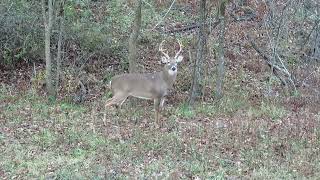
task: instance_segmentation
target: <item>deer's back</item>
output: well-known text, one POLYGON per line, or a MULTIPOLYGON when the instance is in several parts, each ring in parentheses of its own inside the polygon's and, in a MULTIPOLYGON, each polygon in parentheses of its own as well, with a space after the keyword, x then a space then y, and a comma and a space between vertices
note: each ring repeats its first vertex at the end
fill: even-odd
POLYGON ((111 88, 114 93, 121 91, 121 93, 126 93, 129 95, 142 98, 149 99, 157 98, 166 95, 167 91, 167 85, 164 81, 160 73, 152 73, 148 74, 125 74, 114 76, 111 81, 111 88))

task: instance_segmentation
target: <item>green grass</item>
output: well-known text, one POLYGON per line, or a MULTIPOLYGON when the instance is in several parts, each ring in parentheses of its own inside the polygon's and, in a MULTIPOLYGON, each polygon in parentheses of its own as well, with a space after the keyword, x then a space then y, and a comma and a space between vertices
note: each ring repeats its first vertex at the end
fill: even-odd
POLYGON ((271 119, 275 121, 282 118, 287 114, 287 110, 283 107, 277 104, 265 101, 263 101, 259 107, 249 107, 248 114, 248 116, 253 118, 266 117, 271 119))
POLYGON ((195 116, 195 114, 194 110, 185 103, 181 104, 177 109, 176 112, 177 116, 179 116, 185 118, 191 118, 195 116))
MULTIPOLYGON (((316 177, 320 169, 319 158, 315 152, 320 145, 318 141, 310 141, 310 137, 319 138, 320 134, 316 132, 306 132, 309 136, 305 136, 299 131, 295 136, 283 126, 273 133, 270 129, 281 119, 286 117, 286 110, 277 102, 264 101, 258 106, 252 107, 246 100, 247 95, 225 97, 219 103, 211 104, 201 104, 192 109, 183 104, 173 108, 168 108, 164 118, 164 129, 156 129, 151 125, 143 127, 144 123, 150 124, 154 123, 152 106, 143 108, 128 104, 116 114, 111 114, 111 118, 117 119, 120 123, 112 123, 106 127, 102 125, 102 112, 95 111, 95 115, 90 108, 97 108, 97 103, 93 106, 84 106, 71 104, 64 102, 49 103, 32 92, 28 92, 24 95, 17 95, 9 97, 15 101, 4 108, 6 120, 0 122, 2 128, 7 130, 0 132, 0 165, 5 177, 10 178, 16 177, 29 179, 34 178, 83 179, 104 179, 105 177, 117 179, 126 179, 133 177, 151 179, 155 178, 166 179, 177 176, 181 178, 222 179, 234 177, 242 178, 247 177, 255 179, 291 179, 295 178, 316 177), (230 119, 223 119, 226 123, 225 128, 215 128, 216 119, 225 117, 230 119), (232 116, 239 111, 244 113, 246 118, 239 120, 232 116), (136 125, 131 119, 146 119, 147 121, 138 121, 136 125), (203 122, 198 120, 204 117, 208 120, 203 122), (94 130, 90 126, 93 122, 94 130)), ((313 122, 319 127, 319 114, 313 122)))

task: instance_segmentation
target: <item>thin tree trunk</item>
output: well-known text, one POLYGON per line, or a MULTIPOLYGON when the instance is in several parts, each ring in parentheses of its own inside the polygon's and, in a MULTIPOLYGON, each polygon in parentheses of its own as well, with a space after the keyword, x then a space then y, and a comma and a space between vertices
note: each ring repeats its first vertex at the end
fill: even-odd
POLYGON ((135 18, 133 23, 132 32, 129 39, 129 53, 128 57, 129 63, 129 71, 130 73, 137 72, 138 68, 137 61, 137 39, 140 32, 141 24, 141 9, 142 1, 140 0, 138 0, 137 5, 137 7, 135 13, 135 18))
POLYGON ((56 64, 57 62, 56 77, 56 90, 58 93, 59 86, 61 66, 62 47, 63 36, 64 28, 64 10, 63 12, 64 1, 62 1, 60 5, 60 10, 61 14, 60 15, 60 29, 58 43, 58 48, 57 57, 56 64))
POLYGON ((205 30, 206 24, 206 0, 201 0, 200 5, 200 20, 201 24, 199 30, 199 34, 197 47, 197 51, 193 73, 193 78, 192 82, 191 91, 189 99, 189 106, 193 106, 196 99, 199 95, 201 92, 201 82, 203 79, 203 62, 205 58, 205 54, 206 36, 206 28, 205 30))
POLYGON ((42 8, 44 21, 45 29, 45 49, 46 69, 46 85, 49 98, 51 98, 55 96, 55 92, 53 84, 52 73, 52 67, 51 56, 50 47, 51 41, 50 41, 52 25, 53 11, 53 0, 48 0, 48 13, 46 13, 45 5, 45 1, 43 0, 42 1, 42 8))
POLYGON ((315 41, 314 45, 315 47, 313 48, 315 48, 313 56, 316 60, 319 60, 320 58, 320 25, 318 25, 318 27, 316 29, 315 41))
POLYGON ((221 20, 220 31, 219 38, 218 57, 217 79, 216 84, 216 88, 215 95, 217 99, 218 99, 222 98, 223 94, 223 88, 224 82, 225 70, 224 63, 225 65, 224 52, 224 48, 225 30, 225 1, 223 0, 220 1, 219 10, 219 17, 221 20))

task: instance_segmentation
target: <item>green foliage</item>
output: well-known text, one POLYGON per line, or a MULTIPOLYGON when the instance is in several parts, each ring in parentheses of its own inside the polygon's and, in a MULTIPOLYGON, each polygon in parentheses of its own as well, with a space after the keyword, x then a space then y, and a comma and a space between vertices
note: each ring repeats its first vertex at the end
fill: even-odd
POLYGON ((67 30, 69 35, 70 36, 66 38, 74 38, 78 40, 81 44, 83 50, 92 51, 102 46, 104 43, 109 42, 109 34, 105 31, 106 25, 100 23, 95 21, 91 10, 88 1, 84 2, 84 1, 77 2, 70 1, 65 7, 65 13, 66 21, 71 23, 67 23, 67 30))
POLYGON ((200 104, 199 106, 198 104, 196 111, 197 109, 197 113, 207 115, 205 116, 209 116, 211 117, 217 114, 218 113, 218 109, 216 105, 212 104, 200 104))
POLYGON ((111 72, 109 71, 104 74, 103 82, 109 85, 110 85, 109 82, 110 84, 111 78, 115 75, 111 72))
POLYGON ((72 152, 72 156, 76 158, 82 157, 86 155, 86 151, 80 148, 75 148, 72 152))
POLYGON ((219 103, 218 101, 218 109, 220 113, 225 114, 230 114, 235 112, 246 107, 247 106, 248 106, 247 100, 240 96, 231 97, 229 96, 230 97, 225 96, 219 103))
POLYGON ((65 136, 68 138, 66 139, 69 144, 78 144, 76 143, 81 142, 81 136, 82 136, 76 128, 76 127, 73 126, 69 128, 68 129, 65 134, 65 136))
POLYGON ((48 98, 48 102, 50 103, 54 103, 56 100, 56 96, 54 95, 50 95, 48 98))
MULTIPOLYGON (((87 124, 93 121, 92 116, 98 118, 99 114, 88 114, 87 107, 77 106, 66 103, 50 104, 33 94, 29 94, 19 98, 13 109, 6 111, 7 116, 16 116, 24 109, 31 111, 33 115, 31 120, 22 115, 19 122, 11 121, 4 126, 17 126, 21 124, 32 123, 31 127, 42 127, 28 131, 28 137, 19 131, 15 132, 17 137, 23 136, 23 143, 17 143, 21 140, 15 139, 14 143, 5 135, 0 134, 0 142, 5 144, 1 147, 0 162, 1 166, 9 177, 20 174, 26 169, 29 173, 22 176, 27 178, 40 177, 45 178, 49 175, 58 178, 69 179, 89 177, 91 179, 107 177, 122 178, 137 177, 151 179, 155 177, 167 179, 175 172, 183 179, 190 176, 205 179, 224 179, 230 177, 241 177, 246 174, 258 179, 265 177, 272 179, 288 179, 304 177, 299 171, 293 171, 300 162, 307 162, 317 166, 317 157, 312 155, 312 150, 309 146, 316 147, 307 141, 297 139, 283 140, 284 136, 274 136, 270 133, 268 124, 251 127, 253 131, 258 133, 246 137, 246 130, 235 125, 227 126, 225 130, 216 130, 213 126, 192 120, 193 116, 209 114, 210 110, 216 111, 207 117, 221 115, 217 112, 233 112, 241 106, 233 100, 225 100, 220 104, 204 104, 198 109, 193 110, 191 116, 186 105, 182 104, 179 108, 171 110, 173 115, 167 120, 166 130, 142 127, 129 122, 124 123, 117 127, 113 125, 106 128, 100 128, 101 120, 95 121, 96 133, 87 124), (276 146, 282 143, 287 143, 285 157, 280 156, 276 146), (120 130, 130 135, 121 135, 125 138, 121 142, 114 138, 114 134, 120 130), (187 118, 190 122, 184 120, 180 121, 180 117, 187 118), (235 133, 235 130, 244 130, 240 133, 235 133), (315 157, 310 162, 307 157, 315 157), (104 132, 110 130, 114 133, 104 132), (218 107, 222 105, 230 107, 218 107), (51 125, 50 121, 55 121, 51 125)), ((259 112, 273 111, 270 102, 264 102, 260 107, 259 112)), ((121 117, 131 117, 139 107, 133 107, 130 111, 126 111, 121 117)), ((255 121, 248 120, 249 125, 255 121)))
POLYGON ((191 118, 195 116, 195 112, 192 109, 187 103, 184 103, 182 104, 178 107, 176 111, 176 115, 186 118, 191 118))
POLYGON ((3 62, 5 66, 12 66, 16 64, 17 63, 22 60, 22 56, 23 58, 26 54, 26 50, 25 47, 22 47, 22 50, 17 50, 5 47, 5 49, 3 51, 3 62))
POLYGON ((64 102, 63 101, 60 105, 61 110, 64 112, 74 111, 80 113, 85 111, 85 110, 82 106, 75 104, 64 102))
POLYGON ((86 134, 88 135, 83 137, 84 141, 85 142, 89 145, 90 149, 91 150, 95 150, 102 146, 103 146, 107 145, 108 141, 104 138, 103 137, 93 133, 88 133, 90 134, 86 134))
MULTIPOLYGON (((6 179, 16 178, 29 179, 97 179, 128 179, 134 177, 141 179, 239 179, 245 178, 260 179, 298 179, 319 177, 319 157, 315 151, 319 146, 319 134, 316 130, 310 131, 301 124, 292 129, 278 128, 285 125, 286 121, 277 122, 287 116, 287 110, 278 102, 264 99, 259 105, 250 105, 249 96, 253 89, 240 87, 239 82, 229 81, 228 92, 219 102, 200 103, 192 110, 185 103, 162 111, 163 128, 153 128, 154 113, 152 105, 145 108, 138 106, 123 109, 109 117, 108 126, 103 126, 102 117, 103 106, 96 102, 87 102, 84 106, 65 102, 49 103, 33 90, 17 95, 14 87, 0 86, 0 122, 2 130, 0 134, 0 173, 6 179), (144 119, 136 124, 126 119, 144 119), (223 127, 218 127, 217 121, 223 121, 223 127), (92 108, 100 109, 94 112, 92 108), (113 123, 117 119, 120 123, 113 123), (280 133, 274 133, 277 129, 280 133), (177 177, 171 175, 177 173, 177 177)), ((122 69, 127 69, 128 64, 125 56, 126 42, 130 29, 133 12, 125 0, 115 1, 69 0, 65 5, 66 21, 66 41, 79 45, 77 50, 85 54, 92 51, 119 57, 122 69), (97 4, 102 6, 94 8, 97 4)), ((16 46, 6 38, 0 53, 7 63, 17 62, 29 57, 28 52, 33 51, 31 46, 42 47, 35 39, 41 40, 43 28, 41 18, 33 24, 35 33, 40 32, 37 39, 32 32, 29 36, 24 31, 31 32, 26 24, 22 24, 23 29, 15 28, 12 33, 20 32, 12 39, 21 38, 18 42, 19 51, 16 51, 16 46)), ((12 14, 21 15, 20 19, 25 19, 29 24, 34 17, 23 16, 32 8, 41 16, 41 8, 30 1, 11 0, 7 3, 2 1, 0 9, 13 3, 12 14)), ((162 24, 173 21, 194 22, 191 18, 175 5, 162 24)), ((155 7, 155 1, 146 1, 143 13, 152 15, 145 17, 143 26, 149 28, 151 23, 160 19, 153 7, 149 7, 148 3, 155 7)), ((158 39, 164 37, 147 30, 139 43, 154 43, 158 39)), ((39 87, 44 79, 44 72, 39 71, 32 81, 32 86, 39 87)), ((252 78, 243 71, 239 78, 249 85, 252 78)), ((317 121, 312 121, 312 114, 308 114, 310 124, 319 127, 320 116, 318 112, 317 121)), ((2 36, 10 24, 7 18, 0 32, 2 36)), ((186 75, 185 84, 181 86, 183 91, 188 90, 188 76, 186 75)), ((104 76, 106 83, 114 74, 114 71, 104 76)), ((288 57, 288 64, 296 65, 297 61, 288 57)), ((279 83, 273 78, 270 83, 279 83)), ((159 9, 161 16, 166 12, 159 9)), ((106 96, 110 97, 112 92, 108 92, 106 96)), ((190 74, 187 67, 186 74, 190 74)))
POLYGON ((0 88, 0 101, 3 101, 7 99, 11 99, 9 95, 11 90, 11 89, 10 87, 3 84, 0 84, 1 85, 0 88))
POLYGON ((119 1, 113 0, 107 3, 100 3, 99 6, 100 13, 93 12, 94 3, 90 1, 69 1, 65 6, 65 14, 67 22, 68 39, 77 39, 78 43, 80 43, 83 50, 90 51, 100 51, 102 54, 110 52, 112 48, 122 45, 122 41, 124 37, 127 37, 128 33, 129 26, 131 25, 132 17, 127 13, 131 11, 127 6, 123 6, 119 1))
POLYGON ((43 37, 42 27, 41 29, 42 21, 40 3, 36 3, 31 1, 10 0, 8 1, 4 1, 1 5, 0 11, 4 13, 0 17, 0 23, 2 24, 0 28, 0 64, 8 66, 13 66, 20 61, 25 60, 30 60, 35 57, 40 56, 39 51, 42 47, 43 43, 41 37, 43 37))
POLYGON ((262 117, 267 117, 272 119, 273 120, 277 120, 284 117, 287 113, 286 109, 282 106, 277 105, 270 102, 263 101, 260 106, 261 107, 255 108, 257 107, 250 107, 248 111, 248 116, 253 118, 262 117))
POLYGON ((33 137, 35 144, 40 146, 41 147, 47 149, 45 148, 51 147, 55 145, 57 140, 57 137, 54 132, 52 132, 48 129, 43 129, 38 135, 34 135, 33 137))
MULTIPOLYGON (((133 9, 127 6, 122 6, 126 1, 118 1, 114 0, 97 4, 101 7, 96 8, 97 2, 86 0, 71 0, 66 2, 64 7, 65 19, 65 38, 67 42, 72 42, 78 44, 81 48, 81 52, 98 52, 105 55, 116 50, 113 48, 122 47, 130 32, 133 9)), ((43 44, 43 21, 41 3, 30 1, 10 0, 1 3, 1 12, 6 12, 0 18, 1 24, 3 24, 0 28, 0 56, 0 63, 6 65, 14 65, 22 60, 30 60, 42 58, 44 53, 43 44)), ((59 20, 54 22, 52 44, 57 44, 56 30, 59 29, 58 24, 59 20)), ((55 52, 56 48, 52 48, 52 52, 55 52)))
POLYGON ((294 56, 291 56, 287 58, 287 61, 288 65, 292 66, 293 68, 298 62, 298 58, 294 56))
POLYGON ((113 95, 112 91, 108 91, 106 95, 107 98, 111 98, 113 95))

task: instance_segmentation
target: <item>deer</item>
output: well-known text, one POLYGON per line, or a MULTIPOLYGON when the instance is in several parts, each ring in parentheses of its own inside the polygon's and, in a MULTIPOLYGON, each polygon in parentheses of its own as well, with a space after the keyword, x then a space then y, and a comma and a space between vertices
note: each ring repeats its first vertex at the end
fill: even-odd
POLYGON ((155 120, 156 125, 159 125, 159 119, 160 107, 162 110, 165 99, 165 96, 167 96, 170 89, 173 88, 173 85, 176 80, 177 72, 177 64, 183 60, 183 56, 180 55, 182 48, 181 42, 178 40, 179 45, 179 49, 174 57, 170 57, 165 51, 162 46, 165 39, 159 44, 159 51, 164 55, 161 57, 161 61, 164 65, 162 71, 153 73, 126 73, 118 75, 112 77, 109 85, 113 95, 113 97, 107 100, 105 106, 105 113, 109 106, 116 105, 118 109, 122 107, 121 106, 126 100, 130 96, 137 98, 150 100, 154 100, 155 120))

